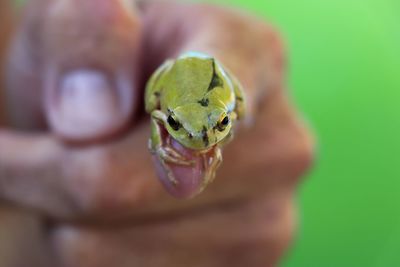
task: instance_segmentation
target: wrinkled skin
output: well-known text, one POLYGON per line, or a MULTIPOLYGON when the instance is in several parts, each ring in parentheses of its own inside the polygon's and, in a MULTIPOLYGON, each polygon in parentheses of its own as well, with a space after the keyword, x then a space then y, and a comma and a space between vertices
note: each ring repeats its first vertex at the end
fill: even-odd
MULTIPOLYGON (((7 92, 1 92, 10 114, 0 130, 0 198, 5 201, 0 213, 0 228, 7 234, 0 239, 0 247, 20 252, 25 251, 27 239, 36 246, 29 254, 9 253, 4 266, 28 266, 100 267, 105 266, 208 266, 275 266, 291 242, 295 226, 295 210, 293 197, 300 178, 312 163, 312 140, 288 97, 285 85, 283 48, 280 37, 269 25, 237 12, 206 5, 189 5, 169 3, 142 4, 138 10, 122 1, 98 0, 31 0, 10 46, 7 81, 7 92), (248 100, 250 123, 239 125, 233 141, 223 149, 224 162, 218 172, 216 181, 196 198, 184 201, 174 199, 166 193, 156 178, 156 174, 165 175, 159 164, 155 171, 147 146, 149 119, 142 110, 143 83, 152 71, 167 57, 176 55, 185 50, 202 50, 219 58, 243 84, 248 100)), ((177 176, 203 175, 188 168, 172 169, 177 176)))

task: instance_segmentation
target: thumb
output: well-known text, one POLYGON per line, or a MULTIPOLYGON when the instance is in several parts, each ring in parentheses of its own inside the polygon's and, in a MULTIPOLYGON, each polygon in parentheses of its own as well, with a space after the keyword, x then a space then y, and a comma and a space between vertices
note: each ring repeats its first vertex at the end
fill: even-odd
MULTIPOLYGON (((123 129, 130 121, 139 104, 138 79, 139 75, 136 67, 137 53, 139 46, 140 25, 133 7, 129 6, 123 1, 92 0, 82 1, 75 0, 67 1, 32 0, 27 9, 28 16, 21 29, 27 37, 20 39, 31 43, 29 48, 34 51, 36 62, 40 62, 41 82, 41 93, 44 100, 44 117, 53 132, 65 139, 72 141, 90 141, 111 135, 123 129)), ((30 85, 22 84, 25 88, 30 85)))

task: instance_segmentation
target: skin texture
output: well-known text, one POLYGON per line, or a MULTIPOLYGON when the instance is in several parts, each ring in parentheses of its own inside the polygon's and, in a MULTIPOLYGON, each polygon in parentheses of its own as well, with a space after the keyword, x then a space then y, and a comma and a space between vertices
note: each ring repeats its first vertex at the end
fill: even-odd
MULTIPOLYGON (((0 199, 32 211, 35 217, 34 223, 21 217, 17 219, 35 227, 37 243, 44 243, 43 255, 55 258, 57 263, 48 266, 200 266, 274 266, 289 246, 295 226, 293 196, 301 175, 312 165, 313 143, 307 130, 301 121, 285 89, 283 45, 277 32, 263 22, 238 12, 212 6, 144 2, 137 11, 125 1, 87 0, 55 1, 31 0, 16 33, 9 58, 7 81, 7 103, 12 115, 7 127, 0 128, 0 199), (184 51, 192 50, 212 54, 222 62, 243 85, 247 97, 249 122, 238 125, 234 140, 224 148, 223 155, 226 164, 221 164, 216 181, 200 195, 190 200, 182 201, 169 196, 155 177, 166 175, 157 159, 155 169, 147 149, 147 140, 150 134, 149 118, 144 115, 142 104, 144 82, 166 58, 175 58, 184 51)), ((177 176, 195 178, 205 174, 191 169, 170 166, 177 176)), ((171 142, 174 148, 184 154, 178 142, 171 142)), ((21 266, 11 263, 6 266, 21 266)))
POLYGON ((201 192, 214 179, 216 171, 222 162, 221 146, 233 138, 233 125, 239 117, 244 117, 244 99, 242 90, 236 81, 230 78, 223 66, 212 57, 198 52, 189 52, 174 60, 170 59, 161 65, 150 78, 145 90, 145 106, 146 112, 151 114, 151 135, 149 141, 149 148, 151 152, 159 161, 167 174, 167 180, 161 180, 169 192, 178 197, 192 197, 201 192), (168 165, 173 164, 190 168, 197 168, 204 174, 200 181, 194 180, 189 184, 184 180, 179 181, 168 165), (190 157, 186 157, 173 148, 171 143, 172 139, 180 143, 190 157), (202 162, 201 166, 197 166, 195 158, 201 158, 202 162))

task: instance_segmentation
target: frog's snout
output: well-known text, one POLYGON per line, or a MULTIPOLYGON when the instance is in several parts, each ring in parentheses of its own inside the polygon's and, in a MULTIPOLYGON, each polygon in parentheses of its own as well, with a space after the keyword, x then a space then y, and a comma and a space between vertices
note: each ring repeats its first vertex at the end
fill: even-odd
POLYGON ((205 126, 199 134, 198 133, 199 143, 203 144, 202 145, 202 149, 207 149, 213 146, 220 141, 215 133, 215 129, 209 128, 211 129, 206 129, 205 126))
POLYGON ((186 146, 192 148, 192 149, 201 150, 207 149, 215 145, 218 141, 215 135, 214 136, 212 130, 208 130, 204 127, 200 132, 190 133, 188 133, 188 137, 187 141, 186 146))

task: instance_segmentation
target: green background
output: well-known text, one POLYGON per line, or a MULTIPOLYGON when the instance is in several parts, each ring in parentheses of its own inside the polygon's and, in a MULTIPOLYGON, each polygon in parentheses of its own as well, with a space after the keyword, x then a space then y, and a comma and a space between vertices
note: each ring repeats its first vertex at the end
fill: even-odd
POLYGON ((242 7, 267 19, 280 28, 288 43, 290 63, 289 81, 294 99, 313 129, 318 141, 317 161, 314 169, 299 190, 300 225, 299 232, 293 247, 281 265, 285 267, 337 267, 400 266, 400 177, 400 119, 400 0, 261 0, 257 1, 237 0, 221 2, 242 7))

